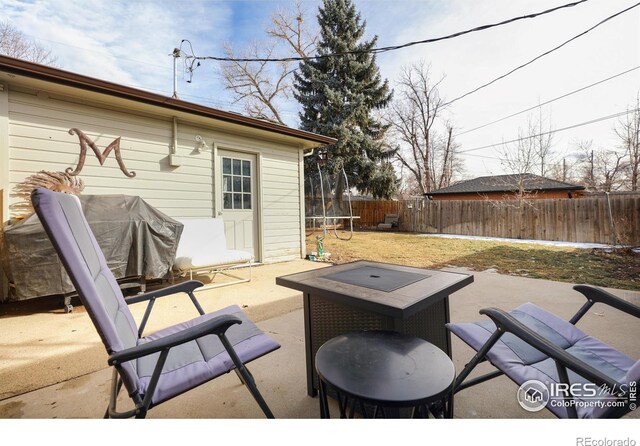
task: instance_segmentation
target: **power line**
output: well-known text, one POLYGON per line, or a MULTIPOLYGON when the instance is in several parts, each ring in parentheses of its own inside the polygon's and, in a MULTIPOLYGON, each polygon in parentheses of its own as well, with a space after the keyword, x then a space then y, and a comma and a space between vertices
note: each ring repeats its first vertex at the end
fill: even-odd
POLYGON ((457 153, 461 154, 488 148, 492 148, 501 145, 518 142, 537 137, 544 136, 584 126, 626 115, 637 110, 633 109, 598 118, 588 121, 558 129, 553 130, 537 134, 502 142, 460 151, 457 153))
MULTIPOLYGON (((115 57, 118 59, 144 65, 148 67, 154 67, 162 69, 170 73, 170 68, 166 66, 154 64, 144 61, 123 57, 119 55, 103 51, 94 50, 84 47, 77 46, 49 39, 41 38, 26 33, 24 34, 35 40, 40 40, 92 53, 115 57)), ((231 101, 222 101, 218 99, 213 99, 195 95, 181 93, 182 97, 198 99, 213 105, 220 109, 225 108, 234 112, 241 113, 244 111, 243 107, 237 105, 231 101)), ((170 96, 166 89, 153 88, 133 83, 123 83, 123 85, 148 91, 155 92, 168 96, 170 96)), ((282 114, 293 117, 297 117, 297 113, 284 111, 282 114)))
POLYGON ((539 55, 527 62, 492 80, 442 105, 445 106, 449 105, 486 87, 487 87, 500 80, 529 65, 541 58, 561 48, 576 39, 583 36, 608 21, 636 7, 640 6, 640 2, 639 2, 604 19, 595 25, 573 37, 559 45, 539 55))
POLYGON ((337 53, 300 57, 268 58, 238 58, 211 56, 196 56, 192 53, 193 63, 198 60, 211 60, 231 62, 286 62, 323 59, 348 55, 366 54, 364 53, 375 54, 397 50, 416 45, 432 43, 454 38, 471 33, 485 30, 525 19, 529 19, 554 12, 561 9, 573 7, 585 2, 589 0, 580 0, 538 12, 516 17, 499 22, 480 26, 448 35, 424 40, 410 42, 399 45, 374 48, 367 50, 357 50, 337 53))
POLYGON ((502 161, 504 158, 490 156, 488 155, 483 155, 471 153, 457 152, 456 155, 461 155, 477 157, 487 159, 497 160, 502 161))
POLYGON ((456 134, 455 133, 454 137, 460 136, 486 127, 505 120, 538 108, 582 91, 618 77, 636 70, 640 69, 640 65, 596 82, 562 95, 526 109, 509 115, 504 117, 479 126, 456 134))

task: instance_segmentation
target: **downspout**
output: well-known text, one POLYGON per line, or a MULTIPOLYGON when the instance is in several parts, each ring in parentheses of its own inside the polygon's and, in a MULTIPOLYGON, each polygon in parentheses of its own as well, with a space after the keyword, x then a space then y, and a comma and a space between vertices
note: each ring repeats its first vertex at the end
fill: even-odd
POLYGON ((307 257, 306 246, 306 205, 305 194, 304 157, 307 156, 304 152, 304 147, 300 144, 298 147, 298 172, 299 196, 300 218, 300 255, 303 259, 307 257))
POLYGON ((172 155, 176 155, 177 151, 178 137, 178 122, 177 117, 173 116, 173 131, 172 135, 173 139, 172 143, 171 152, 172 155))
MULTIPOLYGON (((8 85, 0 82, 0 230, 3 230, 4 223, 10 221, 9 204, 9 189, 10 185, 9 178, 10 174, 9 139, 9 116, 8 85)), ((0 297, 4 302, 9 296, 9 283, 2 268, 0 268, 0 297)))
POLYGON ((169 160, 169 165, 172 167, 177 167, 181 166, 181 158, 177 155, 178 139, 178 119, 174 115, 172 125, 172 140, 170 149, 169 160))
POLYGON ((9 114, 8 85, 0 82, 0 230, 4 224, 10 220, 9 197, 10 180, 9 182, 10 173, 9 140, 9 114))

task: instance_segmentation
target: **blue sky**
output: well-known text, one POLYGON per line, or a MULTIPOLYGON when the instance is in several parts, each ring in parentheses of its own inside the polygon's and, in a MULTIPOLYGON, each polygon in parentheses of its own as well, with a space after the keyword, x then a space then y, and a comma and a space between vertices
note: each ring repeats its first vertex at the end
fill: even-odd
MULTIPOLYGON (((169 54, 184 38, 192 42, 196 55, 223 56, 223 43, 230 42, 239 49, 254 39, 261 39, 271 13, 279 7, 289 8, 291 1, 261 0, 195 1, 50 0, 45 1, 0 0, 0 15, 35 40, 51 49, 58 58, 60 68, 171 96, 173 88, 172 59, 169 54)), ((393 84, 402 66, 423 60, 431 65, 433 79, 444 77, 440 92, 448 100, 467 92, 573 37, 608 16, 634 4, 637 0, 590 0, 584 4, 540 17, 434 44, 420 45, 377 56, 382 75, 393 84)), ((453 104, 447 116, 461 133, 640 65, 640 11, 638 7, 499 82, 453 104)), ((368 36, 378 35, 379 46, 395 45, 439 36, 564 4, 569 0, 354 0, 366 23, 368 36)), ((551 116, 552 128, 558 129, 624 111, 630 106, 640 88, 640 69, 544 107, 544 116, 551 116)), ((205 62, 195 72, 191 84, 180 71, 178 94, 183 99, 226 110, 242 111, 241 105, 230 103, 230 95, 222 87, 217 62, 205 62)), ((593 140, 593 148, 613 148, 617 142, 612 130, 616 118, 556 133, 553 140, 556 157, 570 156, 577 140, 593 140)), ((518 128, 527 126, 527 113, 457 137, 463 151, 518 138, 518 128)), ((503 173, 496 147, 490 147, 464 154, 467 176, 503 173)), ((295 126, 297 105, 293 102, 288 104, 285 116, 289 125, 295 126)), ((303 4, 314 21, 319 1, 303 0, 303 4)))

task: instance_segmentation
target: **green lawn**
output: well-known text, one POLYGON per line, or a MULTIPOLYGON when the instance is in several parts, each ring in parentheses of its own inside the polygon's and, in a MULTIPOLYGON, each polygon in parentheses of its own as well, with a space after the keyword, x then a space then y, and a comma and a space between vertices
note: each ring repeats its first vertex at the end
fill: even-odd
MULTIPOLYGON (((464 267, 477 271, 492 269, 499 273, 573 283, 582 283, 628 290, 640 290, 640 255, 627 252, 605 252, 601 250, 582 249, 493 241, 458 239, 419 236, 415 234, 374 231, 354 232, 353 238, 348 241, 337 239, 331 231, 324 240, 325 252, 331 253, 330 260, 334 263, 342 263, 362 259, 429 268, 464 267)), ((316 251, 316 233, 307 237, 307 252, 316 251)), ((348 233, 342 232, 340 237, 348 237, 348 233)))

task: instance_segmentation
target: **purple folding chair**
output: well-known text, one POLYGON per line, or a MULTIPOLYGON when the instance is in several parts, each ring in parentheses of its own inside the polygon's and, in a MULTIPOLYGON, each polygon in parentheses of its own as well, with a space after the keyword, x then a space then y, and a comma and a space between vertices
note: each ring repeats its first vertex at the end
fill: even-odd
POLYGON ((279 348, 279 344, 260 330, 250 321, 239 307, 234 305, 206 315, 194 295, 194 290, 204 284, 197 281, 189 281, 140 295, 124 298, 115 278, 108 267, 104 256, 83 214, 79 199, 75 196, 38 188, 32 192, 32 201, 37 214, 76 289, 81 301, 95 326, 109 355, 108 364, 114 367, 109 405, 104 418, 144 418, 149 409, 232 370, 236 372, 267 417, 273 419, 273 414, 258 390, 252 376, 244 364, 279 348), (144 329, 156 299, 184 291, 189 297, 201 316, 143 337, 144 329), (134 409, 118 413, 116 407, 117 398, 123 384, 135 405, 134 409), (139 327, 135 323, 127 304, 149 301, 139 327))
POLYGON ((568 322, 531 303, 525 304, 508 313, 496 308, 481 309, 479 313, 487 316, 491 319, 473 323, 449 323, 446 327, 477 352, 454 382, 454 393, 504 374, 520 386, 523 407, 533 411, 546 408, 559 418, 619 418, 635 408, 636 384, 640 379, 640 362, 629 357, 603 342, 584 333, 575 325, 597 301, 636 317, 640 317, 640 308, 602 289, 586 285, 575 285, 574 289, 586 297, 587 301, 568 322), (487 360, 498 369, 493 372, 465 381, 476 365, 487 360))

